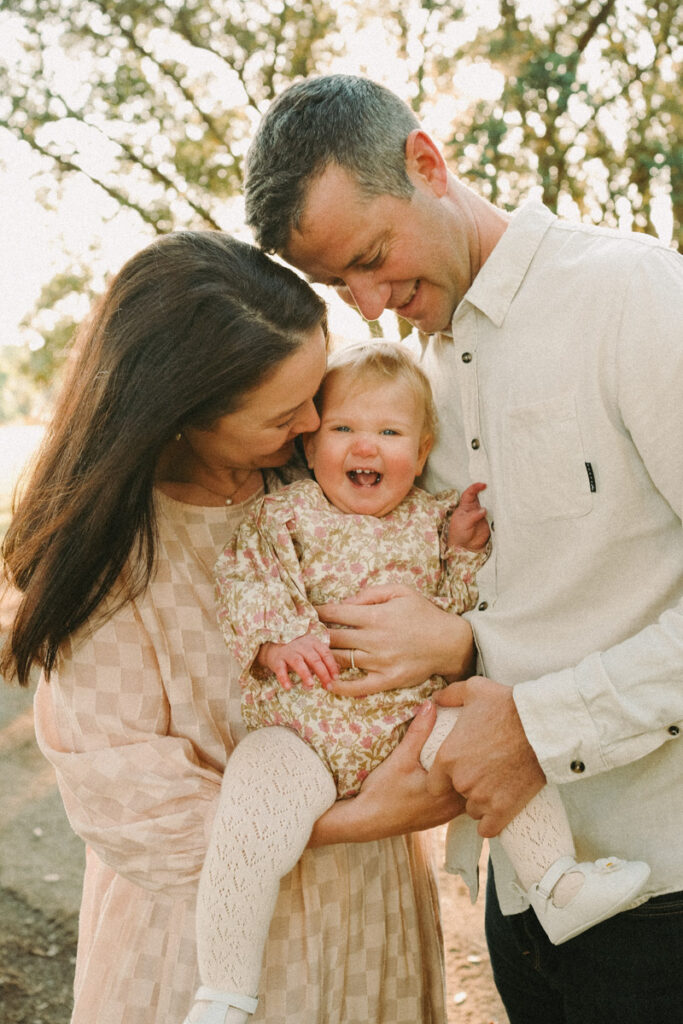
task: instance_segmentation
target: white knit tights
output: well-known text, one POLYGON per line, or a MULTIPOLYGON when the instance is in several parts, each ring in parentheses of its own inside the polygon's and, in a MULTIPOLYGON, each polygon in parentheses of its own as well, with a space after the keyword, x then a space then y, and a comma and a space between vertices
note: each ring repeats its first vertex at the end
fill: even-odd
MULTIPOLYGON (((559 792, 555 786, 546 785, 500 833, 499 838, 523 887, 527 889, 535 882, 539 881, 554 862, 563 856, 575 856, 575 847, 568 820, 559 792)), ((435 726, 423 747, 420 760, 426 770, 431 767, 440 746, 455 724, 460 709, 439 707, 435 726)), ((581 882, 580 876, 566 876, 558 884, 552 895, 561 903, 570 897, 581 882), (567 891, 562 893, 563 884, 567 891)))
MULTIPOLYGON (((197 950, 202 983, 209 987, 250 996, 257 995, 263 951, 279 889, 279 880, 293 868, 305 849, 315 820, 334 803, 337 794, 330 774, 313 750, 290 729, 269 727, 248 734, 231 755, 225 774, 213 831, 199 885, 197 909, 197 950)), ((565 812, 556 789, 547 785, 501 833, 501 841, 525 888, 539 880, 551 864, 560 857, 575 851, 565 812)), ((421 764, 429 769, 440 745, 455 723, 459 709, 439 708, 436 725, 422 751, 421 764)))
POLYGON ((315 820, 334 803, 337 794, 331 775, 313 750, 288 728, 270 727, 249 733, 234 749, 225 772, 217 813, 199 885, 197 909, 197 952, 202 983, 209 987, 250 996, 257 995, 263 952, 282 877, 292 870, 305 849, 315 820))

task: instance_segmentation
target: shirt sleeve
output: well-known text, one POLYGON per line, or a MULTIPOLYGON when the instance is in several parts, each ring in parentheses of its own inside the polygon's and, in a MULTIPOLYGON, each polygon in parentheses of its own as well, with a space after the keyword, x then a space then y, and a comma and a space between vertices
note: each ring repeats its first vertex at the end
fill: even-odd
MULTIPOLYGON (((572 667, 515 685, 513 694, 524 728, 549 781, 559 783, 572 781, 635 761, 670 741, 678 741, 683 724, 683 607, 680 581, 668 607, 644 628, 613 647, 591 654, 572 667)), ((675 522, 680 531, 683 514, 683 405, 680 382, 683 378, 683 263, 677 253, 651 249, 627 283, 616 355, 617 404, 621 420, 619 427, 631 440, 648 487, 663 497, 661 517, 675 522)), ((641 508, 634 502, 634 522, 640 522, 641 508)), ((633 580, 634 587, 647 587, 647 578, 633 580)), ((656 531, 658 525, 652 515, 647 528, 656 531)), ((662 544, 661 558, 672 557, 662 544)))
POLYGON ((35 700, 36 734, 41 751, 53 765, 71 827, 113 870, 140 887, 154 891, 172 890, 174 896, 195 893, 219 796, 222 771, 202 761, 192 740, 172 733, 170 709, 154 648, 132 601, 85 639, 71 641, 60 660, 59 671, 39 683, 35 700))
POLYGON ((310 632, 323 637, 327 634, 306 594, 302 570, 290 528, 291 519, 277 498, 273 501, 264 500, 244 521, 216 563, 215 572, 218 620, 228 646, 245 671, 249 669, 261 645, 267 642, 283 644, 310 632))
POLYGON ((438 588, 439 603, 448 610, 458 614, 468 611, 474 608, 478 600, 478 589, 476 581, 476 574, 489 557, 491 550, 491 540, 481 551, 472 551, 466 548, 449 546, 448 533, 451 514, 458 504, 459 496, 457 492, 453 491, 437 496, 437 500, 445 499, 444 514, 439 530, 441 559, 444 570, 438 588))

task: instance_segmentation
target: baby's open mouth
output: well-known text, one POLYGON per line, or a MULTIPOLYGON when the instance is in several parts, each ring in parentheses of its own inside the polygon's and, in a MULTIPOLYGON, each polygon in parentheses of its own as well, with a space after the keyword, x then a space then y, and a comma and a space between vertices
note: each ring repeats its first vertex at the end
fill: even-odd
POLYGON ((382 480, 382 474, 374 470, 364 469, 353 469, 347 473, 347 476, 354 485, 360 487, 370 487, 375 486, 382 480))

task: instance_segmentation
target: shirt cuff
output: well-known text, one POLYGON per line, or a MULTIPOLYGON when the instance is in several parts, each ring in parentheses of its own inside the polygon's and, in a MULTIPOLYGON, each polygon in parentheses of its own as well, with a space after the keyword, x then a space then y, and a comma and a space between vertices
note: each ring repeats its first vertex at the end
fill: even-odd
POLYGON ((578 690, 574 669, 567 669, 513 686, 513 698, 528 740, 536 755, 549 783, 563 784, 606 771, 611 767, 604 756, 597 728, 578 690))

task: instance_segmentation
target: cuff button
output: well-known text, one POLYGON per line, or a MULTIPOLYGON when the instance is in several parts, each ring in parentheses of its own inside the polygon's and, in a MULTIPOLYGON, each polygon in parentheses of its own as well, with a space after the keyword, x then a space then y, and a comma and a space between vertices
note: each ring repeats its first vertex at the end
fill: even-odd
POLYGON ((680 731, 679 727, 675 725, 671 725, 668 729, 668 733, 673 737, 678 736, 680 732, 680 731))
POLYGON ((571 771, 577 774, 582 774, 585 770, 585 763, 579 760, 575 760, 571 762, 570 767, 571 771))

